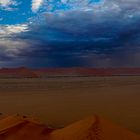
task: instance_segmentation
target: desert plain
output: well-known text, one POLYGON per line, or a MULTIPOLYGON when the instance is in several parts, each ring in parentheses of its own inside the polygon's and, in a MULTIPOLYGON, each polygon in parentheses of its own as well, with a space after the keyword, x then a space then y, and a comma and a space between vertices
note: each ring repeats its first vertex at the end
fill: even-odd
POLYGON ((0 79, 0 118, 13 114, 17 114, 17 113, 30 116, 37 118, 50 126, 58 128, 68 125, 76 121, 95 114, 112 121, 123 127, 128 129, 135 133, 140 134, 140 76, 114 76, 110 77, 61 77, 39 78, 24 78, 18 79, 14 78, 0 79))

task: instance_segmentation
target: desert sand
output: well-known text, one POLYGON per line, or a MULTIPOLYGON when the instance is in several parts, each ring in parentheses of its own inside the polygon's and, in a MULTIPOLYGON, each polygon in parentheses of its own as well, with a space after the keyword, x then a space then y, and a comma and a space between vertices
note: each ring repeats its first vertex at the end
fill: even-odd
POLYGON ((133 132, 140 134, 140 109, 139 111, 140 103, 139 101, 140 97, 140 76, 118 76, 120 77, 114 76, 116 77, 86 77, 58 78, 54 78, 20 79, 0 79, 0 114, 1 112, 0 118, 13 114, 23 114, 34 117, 39 119, 43 122, 54 128, 58 128, 66 126, 74 122, 91 115, 97 114, 102 117, 123 127, 128 129, 133 132))
POLYGON ((0 140, 44 140, 48 133, 49 133, 53 130, 47 127, 47 126, 40 123, 31 118, 27 118, 26 116, 12 115, 14 116, 10 116, 4 119, 0 120, 0 140), (45 136, 44 134, 45 132, 45 136))
POLYGON ((0 121, 0 140, 140 140, 140 136, 133 133, 116 125, 97 116, 92 116, 74 123, 70 125, 63 128, 55 129, 50 128, 44 124, 43 124, 25 116, 13 115, 1 120, 0 121))

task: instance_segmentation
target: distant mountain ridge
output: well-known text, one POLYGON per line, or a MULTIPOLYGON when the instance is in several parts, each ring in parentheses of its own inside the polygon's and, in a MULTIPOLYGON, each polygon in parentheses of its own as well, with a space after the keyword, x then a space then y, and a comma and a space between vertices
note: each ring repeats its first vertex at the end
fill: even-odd
POLYGON ((72 77, 77 76, 81 77, 88 76, 124 76, 128 75, 131 76, 135 76, 140 75, 140 68, 75 68, 45 68, 33 69, 25 67, 21 67, 17 68, 1 68, 0 71, 0 78, 31 78, 48 77, 72 77))

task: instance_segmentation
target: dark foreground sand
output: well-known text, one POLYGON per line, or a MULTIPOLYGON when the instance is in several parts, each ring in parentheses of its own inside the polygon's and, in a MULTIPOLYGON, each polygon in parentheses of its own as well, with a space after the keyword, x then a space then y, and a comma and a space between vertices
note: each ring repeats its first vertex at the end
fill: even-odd
POLYGON ((67 125, 73 122, 90 115, 97 114, 102 117, 112 121, 135 132, 140 134, 140 77, 136 76, 130 77, 126 76, 124 77, 115 77, 77 78, 60 78, 38 79, 0 79, 0 113, 3 113, 5 115, 16 114, 16 113, 34 116, 47 123, 56 127, 67 125))
POLYGON ((5 118, 0 120, 0 140, 140 140, 140 135, 138 135, 127 130, 98 116, 91 116, 73 123, 69 125, 62 128, 56 129, 51 128, 44 124, 32 118, 26 116, 14 115, 13 116, 9 116, 5 118))

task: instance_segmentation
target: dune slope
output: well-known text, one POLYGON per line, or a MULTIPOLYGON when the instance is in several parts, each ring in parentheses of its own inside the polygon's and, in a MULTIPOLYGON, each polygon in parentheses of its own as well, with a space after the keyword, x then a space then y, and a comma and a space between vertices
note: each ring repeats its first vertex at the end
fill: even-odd
POLYGON ((125 129, 111 123, 97 116, 90 117, 72 124, 68 126, 61 129, 54 130, 39 122, 31 118, 29 118, 25 116, 13 115, 15 116, 10 116, 0 121, 0 140, 140 140, 140 136, 133 133, 125 129))
POLYGON ((33 120, 35 119, 29 118, 25 116, 14 115, 6 118, 0 121, 0 140, 43 140, 47 139, 47 135, 53 130, 45 125, 40 123, 40 122, 33 120))
POLYGON ((75 123, 69 126, 59 130, 55 130, 55 131, 51 133, 50 138, 50 140, 140 140, 140 137, 137 135, 130 132, 125 129, 122 128, 96 116, 92 117, 90 117, 88 118, 75 123))

